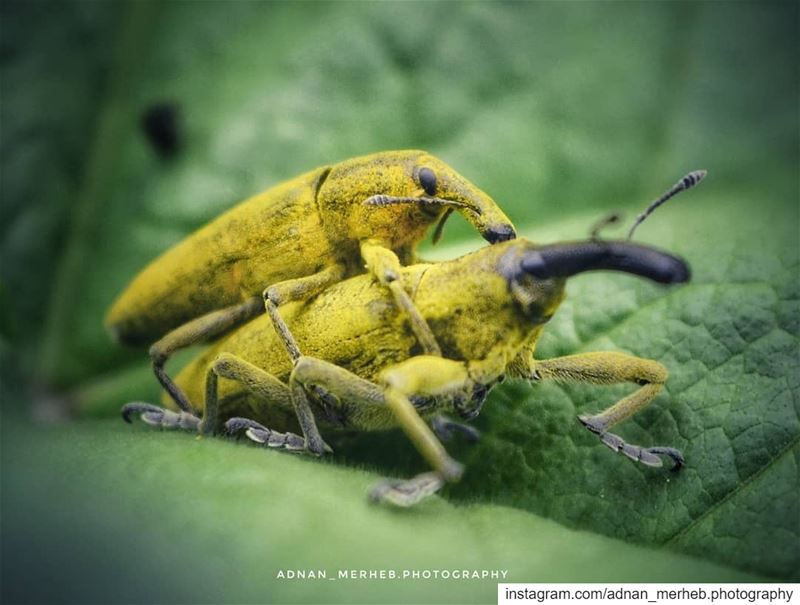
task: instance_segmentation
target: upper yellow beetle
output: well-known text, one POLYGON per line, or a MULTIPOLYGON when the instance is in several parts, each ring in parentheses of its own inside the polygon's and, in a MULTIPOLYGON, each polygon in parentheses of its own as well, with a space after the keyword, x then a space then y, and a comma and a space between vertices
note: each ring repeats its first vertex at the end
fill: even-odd
POLYGON ((128 344, 147 344, 156 341, 150 351, 157 378, 183 409, 191 407, 162 368, 175 350, 213 338, 264 311, 263 291, 268 305, 310 297, 343 278, 363 272, 364 265, 383 284, 390 288, 398 305, 407 316, 424 352, 439 354, 437 342, 402 285, 400 267, 416 261, 415 249, 430 225, 439 222, 436 235, 451 212, 458 211, 491 243, 513 239, 516 234, 512 223, 489 196, 437 158, 419 149, 383 152, 351 159, 334 165, 320 167, 243 201, 164 253, 139 273, 111 306, 104 323, 118 341, 128 344))

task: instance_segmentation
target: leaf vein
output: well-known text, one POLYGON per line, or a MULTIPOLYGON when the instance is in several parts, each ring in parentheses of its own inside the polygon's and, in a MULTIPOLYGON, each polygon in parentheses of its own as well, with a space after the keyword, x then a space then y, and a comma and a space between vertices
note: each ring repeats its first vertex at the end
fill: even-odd
POLYGON ((710 507, 702 514, 683 528, 671 536, 664 540, 663 544, 673 544, 680 540, 680 538, 688 533, 695 527, 719 509, 729 501, 747 489, 771 467, 786 455, 790 453, 800 442, 800 433, 778 452, 760 469, 739 483, 726 495, 710 507))

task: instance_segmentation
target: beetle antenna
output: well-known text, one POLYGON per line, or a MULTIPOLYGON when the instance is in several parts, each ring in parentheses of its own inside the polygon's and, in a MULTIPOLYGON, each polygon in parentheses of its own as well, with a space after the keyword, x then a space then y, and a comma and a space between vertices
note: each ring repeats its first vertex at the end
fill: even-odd
POLYGON ((590 239, 594 241, 600 240, 599 233, 607 227, 613 224, 620 222, 623 217, 623 214, 619 212, 612 212, 599 220, 593 225, 590 231, 590 239))
POLYGON ((437 224, 432 237, 432 244, 434 245, 438 243, 442 236, 445 223, 452 213, 454 208, 448 208, 444 213, 437 224))
POLYGON ((479 214, 479 211, 462 202, 434 197, 422 196, 424 197, 399 196, 395 196, 379 194, 371 196, 364 201, 364 205, 379 206, 385 206, 401 204, 415 204, 435 206, 447 206, 452 207, 465 208, 479 214))
POLYGON ((628 239, 631 239, 636 229, 654 210, 679 193, 693 187, 703 180, 707 173, 707 170, 698 170, 690 172, 686 175, 661 196, 649 204, 647 208, 637 217, 628 234, 628 239))
POLYGON ((364 200, 363 205, 380 206, 385 206, 417 202, 419 198, 413 197, 402 197, 386 195, 374 195, 364 200))

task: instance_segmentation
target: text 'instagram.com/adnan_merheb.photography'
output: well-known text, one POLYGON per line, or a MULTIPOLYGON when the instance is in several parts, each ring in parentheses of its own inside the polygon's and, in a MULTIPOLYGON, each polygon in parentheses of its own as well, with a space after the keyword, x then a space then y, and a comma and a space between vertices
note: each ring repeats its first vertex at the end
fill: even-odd
POLYGON ((501 569, 339 569, 335 570, 317 569, 278 569, 274 578, 281 580, 419 580, 484 580, 488 579, 505 580, 509 570, 501 569))

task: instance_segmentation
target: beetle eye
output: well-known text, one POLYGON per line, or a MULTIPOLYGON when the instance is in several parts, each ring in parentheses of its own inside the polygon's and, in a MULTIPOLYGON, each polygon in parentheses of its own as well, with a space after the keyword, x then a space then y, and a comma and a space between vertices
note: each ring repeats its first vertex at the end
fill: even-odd
POLYGON ((421 167, 418 172, 418 180, 425 193, 431 196, 434 196, 436 192, 437 181, 434 172, 430 169, 426 167, 421 167))

